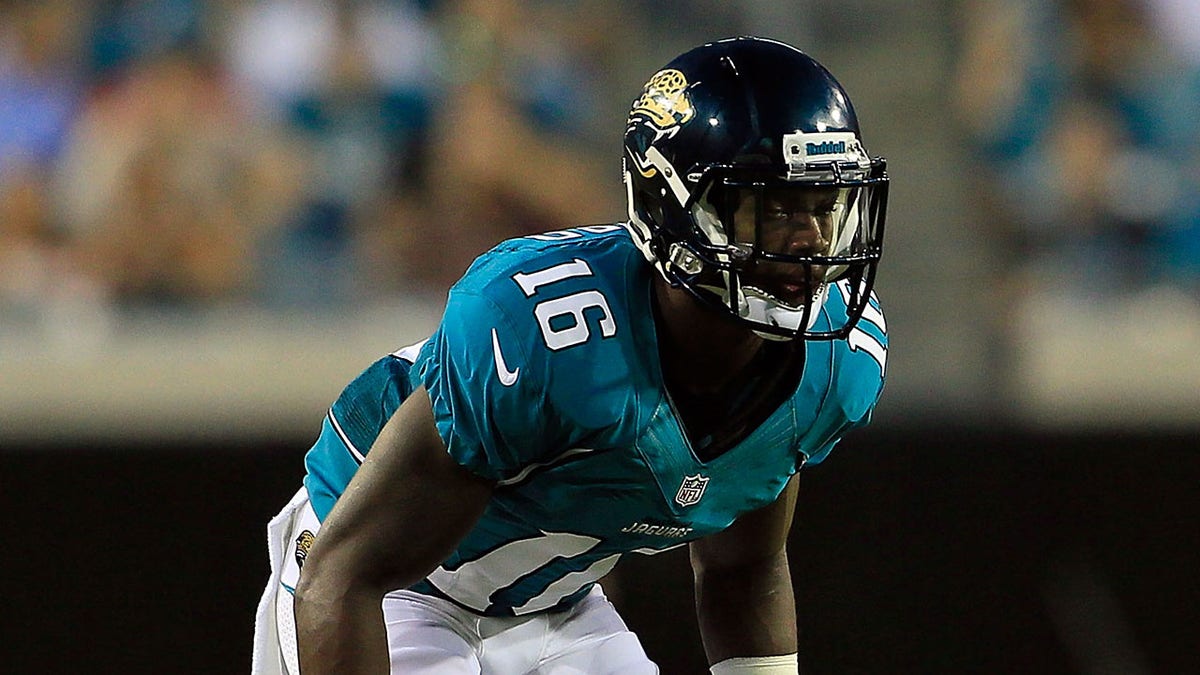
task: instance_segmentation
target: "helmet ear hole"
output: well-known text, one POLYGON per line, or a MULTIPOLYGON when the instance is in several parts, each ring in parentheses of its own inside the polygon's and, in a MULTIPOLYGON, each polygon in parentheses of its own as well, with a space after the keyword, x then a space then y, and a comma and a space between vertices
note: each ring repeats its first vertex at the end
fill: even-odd
POLYGON ((642 190, 640 200, 640 215, 647 220, 649 225, 658 228, 663 228, 665 225, 665 215, 663 205, 661 199, 652 190, 642 190))
POLYGON ((650 208, 650 215, 656 225, 662 228, 665 224, 665 214, 661 202, 655 201, 650 208))

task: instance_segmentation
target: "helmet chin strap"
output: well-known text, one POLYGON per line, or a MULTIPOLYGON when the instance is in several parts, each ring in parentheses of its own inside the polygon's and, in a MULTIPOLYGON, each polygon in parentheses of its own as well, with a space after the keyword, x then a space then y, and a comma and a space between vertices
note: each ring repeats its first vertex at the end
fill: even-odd
MULTIPOLYGON (((770 296, 753 287, 740 287, 739 292, 739 316, 755 323, 785 328, 800 334, 811 329, 815 325, 827 295, 828 285, 823 283, 817 292, 812 295, 806 326, 800 327, 805 315, 804 308, 796 309, 782 304, 770 296)), ((755 330, 756 334, 765 339, 777 341, 786 341, 792 338, 755 330)))
MULTIPOLYGON (((799 334, 814 327, 829 288, 822 283, 821 289, 812 295, 812 304, 809 310, 809 320, 802 329, 800 322, 804 321, 804 310, 781 305, 778 301, 752 287, 745 287, 738 304, 739 315, 755 323, 762 323, 792 330, 799 334)), ((784 335, 776 335, 763 330, 755 330, 755 334, 766 340, 786 341, 792 338, 784 335)))
MULTIPOLYGON (((753 287, 739 286, 737 293, 737 316, 753 324, 785 328, 801 335, 815 325, 828 293, 828 284, 822 284, 817 292, 813 293, 807 324, 801 327, 805 312, 803 308, 797 309, 782 304, 768 294, 753 287)), ((714 285, 704 285, 699 287, 718 296, 728 307, 730 294, 728 280, 728 272, 722 272, 727 280, 724 288, 714 285)), ((795 338, 752 329, 755 334, 764 339, 775 341, 788 341, 795 338)))

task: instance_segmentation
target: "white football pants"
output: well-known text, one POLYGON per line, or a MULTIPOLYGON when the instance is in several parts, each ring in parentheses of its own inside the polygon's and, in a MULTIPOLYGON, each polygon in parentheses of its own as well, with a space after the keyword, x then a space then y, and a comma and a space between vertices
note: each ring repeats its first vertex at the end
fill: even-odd
MULTIPOLYGON (((441 599, 404 590, 394 591, 384 597, 382 605, 387 632, 392 673, 435 673, 439 675, 509 675, 658 674, 658 667, 648 659, 637 637, 627 627, 597 584, 588 595, 568 611, 513 617, 483 617, 441 599)), ((309 502, 303 487, 268 525, 271 576, 258 607, 255 626, 252 675, 299 675, 292 591, 299 578, 298 547, 306 552, 312 536, 302 536, 305 530, 315 536, 320 526, 309 502)))

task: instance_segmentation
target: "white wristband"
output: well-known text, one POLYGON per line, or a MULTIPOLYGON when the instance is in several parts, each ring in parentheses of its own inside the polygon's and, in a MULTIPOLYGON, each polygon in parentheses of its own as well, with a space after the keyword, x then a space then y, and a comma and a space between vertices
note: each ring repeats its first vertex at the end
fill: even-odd
POLYGON ((787 655, 729 658, 712 665, 710 669, 712 675, 797 675, 799 670, 798 663, 798 653, 787 654, 787 655))

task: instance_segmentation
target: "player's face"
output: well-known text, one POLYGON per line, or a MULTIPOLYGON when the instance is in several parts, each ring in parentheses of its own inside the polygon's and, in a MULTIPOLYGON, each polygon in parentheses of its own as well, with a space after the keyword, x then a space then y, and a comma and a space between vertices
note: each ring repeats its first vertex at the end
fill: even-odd
MULTIPOLYGON (((734 238, 737 243, 755 245, 760 252, 806 257, 828 254, 834 231, 835 214, 838 209, 839 190, 835 188, 787 188, 764 190, 761 223, 756 229, 756 202, 751 189, 743 189, 734 218, 734 238)), ((824 280, 826 268, 820 265, 804 265, 766 261, 760 261, 742 275, 743 283, 766 292, 788 305, 799 307, 813 291, 816 284, 824 280)))

